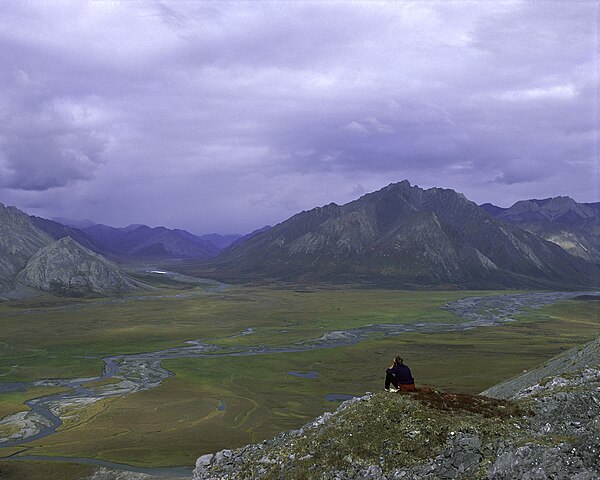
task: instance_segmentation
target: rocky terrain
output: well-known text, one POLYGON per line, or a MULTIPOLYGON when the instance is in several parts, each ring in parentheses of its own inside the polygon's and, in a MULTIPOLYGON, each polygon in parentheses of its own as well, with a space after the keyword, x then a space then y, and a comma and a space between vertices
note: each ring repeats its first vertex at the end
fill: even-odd
POLYGON ((29 259, 24 269, 17 274, 16 281, 33 288, 64 296, 87 296, 119 294, 134 289, 137 285, 122 273, 117 265, 101 256, 82 246, 69 237, 65 237, 42 248, 29 259))
POLYGON ((525 200, 517 202, 509 208, 503 208, 488 204, 481 205, 491 215, 504 222, 510 223, 559 245, 571 254, 600 264, 600 203, 579 203, 569 197, 560 196, 552 198, 525 200))
POLYGON ((116 264, 84 246, 88 246, 95 251, 100 250, 91 238, 73 228, 64 226, 52 221, 30 216, 14 207, 6 207, 0 203, 0 293, 0 300, 25 298, 34 295, 38 295, 40 290, 63 296, 91 296, 119 294, 141 286, 122 272, 116 264), (74 233, 80 243, 71 237, 69 233, 74 233), (60 239, 55 242, 54 237, 60 239))
POLYGON ((537 369, 492 388, 479 395, 453 394, 422 386, 418 393, 404 394, 382 392, 346 401, 334 412, 327 413, 300 429, 284 433, 273 439, 234 450, 225 450, 198 458, 193 480, 258 479, 363 479, 380 480, 403 479, 567 479, 592 480, 600 478, 600 338, 582 347, 570 350, 537 369))
POLYGON ((443 288, 555 288, 559 285, 592 287, 600 281, 600 267, 568 253, 557 245, 512 225, 499 221, 462 195, 452 190, 436 188, 424 190, 403 180, 344 205, 332 204, 302 212, 259 234, 233 245, 213 261, 188 269, 188 272, 230 280, 241 279, 314 280, 327 282, 374 283, 379 285, 412 288, 425 285, 443 288))
POLYGON ((0 292, 12 289, 14 276, 19 271, 26 265, 27 260, 41 248, 53 242, 53 239, 49 236, 35 227, 29 220, 29 217, 15 207, 7 207, 0 203, 0 292))

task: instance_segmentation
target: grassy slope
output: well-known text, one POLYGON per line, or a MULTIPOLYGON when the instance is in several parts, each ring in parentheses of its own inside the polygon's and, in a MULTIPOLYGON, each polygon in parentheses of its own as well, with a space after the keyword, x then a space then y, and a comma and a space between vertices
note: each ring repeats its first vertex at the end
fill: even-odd
MULTIPOLYGON (((87 456, 140 465, 191 464, 201 454, 270 437, 280 431, 299 426, 325 410, 332 410, 336 406, 323 398, 326 393, 362 394, 367 390, 381 390, 382 372, 394 354, 401 353, 411 367, 418 383, 465 392, 476 392, 544 361, 562 350, 600 335, 600 307, 597 302, 566 301, 530 313, 521 321, 507 326, 436 335, 410 334, 388 339, 373 339, 355 346, 298 353, 243 357, 171 360, 163 364, 177 374, 157 389, 106 402, 96 416, 87 418, 85 422, 31 445, 30 454, 87 456), (296 378, 287 374, 288 370, 321 372, 317 379, 296 378), (223 399, 226 407, 223 412, 216 408, 223 399)), ((191 338, 221 337, 234 334, 250 326, 258 329, 254 335, 225 339, 218 342, 233 347, 240 344, 277 344, 285 341, 279 331, 285 329, 293 339, 318 336, 325 330, 383 322, 447 321, 453 316, 436 308, 448 300, 471 294, 467 292, 326 291, 307 294, 288 291, 245 289, 214 296, 180 300, 156 300, 95 308, 88 311, 68 311, 49 320, 65 331, 69 321, 83 322, 78 345, 76 334, 66 335, 62 349, 60 338, 52 336, 44 355, 63 353, 65 365, 74 352, 100 352, 105 353, 163 348, 191 338)), ((39 356, 30 356, 27 371, 34 373, 39 356)), ((11 340, 16 345, 26 340, 15 334, 11 340)))

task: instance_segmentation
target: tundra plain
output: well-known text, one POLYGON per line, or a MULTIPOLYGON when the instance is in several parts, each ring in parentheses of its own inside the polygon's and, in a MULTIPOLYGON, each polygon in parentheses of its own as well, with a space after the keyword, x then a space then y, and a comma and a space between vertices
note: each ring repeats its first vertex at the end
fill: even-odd
MULTIPOLYGON (((103 399, 85 408, 75 408, 57 432, 32 442, 0 450, 0 457, 29 456, 89 458, 147 468, 193 465, 199 455, 256 442, 301 425, 337 405, 328 395, 358 395, 382 389, 383 372, 394 355, 401 354, 413 371, 417 383, 473 394, 537 365, 561 351, 591 340, 600 334, 600 303, 596 300, 564 300, 539 308, 526 309, 502 325, 444 332, 445 325, 465 324, 466 320, 440 307, 458 299, 516 293, 503 291, 410 291, 345 288, 295 288, 236 287, 220 288, 214 284, 183 286, 175 283, 150 294, 126 296, 118 299, 62 300, 50 297, 0 304, 0 384, 62 378, 92 378, 101 373, 105 356, 157 351, 186 345, 194 339, 219 347, 203 355, 162 360, 162 367, 174 373, 157 387, 135 393, 103 399), (288 351, 325 335, 363 328, 367 332, 358 342, 288 351), (427 332, 415 331, 389 336, 368 328, 377 325, 440 325, 440 329, 427 332)), ((59 478, 78 478, 93 467, 65 463, 4 460, 0 467, 15 478, 26 473, 28 479, 55 471, 59 478)), ((0 393, 0 417, 28 409, 23 401, 61 391, 57 388, 29 386, 24 391, 0 393)), ((110 385, 118 380, 111 378, 100 382, 110 385)))

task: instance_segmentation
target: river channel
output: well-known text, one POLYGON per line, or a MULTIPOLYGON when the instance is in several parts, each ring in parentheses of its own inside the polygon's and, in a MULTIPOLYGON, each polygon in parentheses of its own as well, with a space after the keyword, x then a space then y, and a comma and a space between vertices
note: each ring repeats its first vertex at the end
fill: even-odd
MULTIPOLYGON (((560 300, 572 299, 583 292, 549 292, 543 293, 509 294, 484 297, 469 297, 451 302, 441 307, 463 319, 460 323, 433 323, 425 322, 410 324, 378 324, 345 330, 330 331, 317 338, 278 347, 247 346, 235 351, 225 351, 200 339, 187 341, 186 345, 153 352, 108 356, 103 358, 104 366, 101 374, 91 378, 41 380, 29 383, 0 383, 0 392, 23 391, 33 387, 63 387, 66 391, 29 400, 25 403, 31 410, 12 414, 0 420, 0 431, 11 428, 12 434, 0 438, 0 448, 15 447, 54 434, 71 412, 79 410, 108 397, 119 397, 158 387, 167 378, 175 374, 161 366, 162 360, 189 357, 242 356, 304 351, 353 345, 373 336, 395 336, 409 332, 430 333, 453 332, 489 326, 501 325, 512 321, 527 309, 544 307, 560 300), (90 387, 91 382, 113 379, 113 383, 90 387)), ((164 474, 166 469, 145 469, 87 459, 87 463, 149 473, 164 474)), ((189 470, 176 467, 170 471, 189 474, 189 470)), ((252 335, 253 329, 249 328, 238 335, 252 335)), ((51 460, 55 457, 20 457, 51 460)), ((77 462, 86 459, 72 459, 77 462)))

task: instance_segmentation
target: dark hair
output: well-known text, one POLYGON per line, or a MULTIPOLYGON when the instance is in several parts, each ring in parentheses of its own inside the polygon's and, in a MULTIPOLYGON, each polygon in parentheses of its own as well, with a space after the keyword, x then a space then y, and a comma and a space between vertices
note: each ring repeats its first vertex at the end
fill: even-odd
POLYGON ((403 360, 400 356, 396 355, 394 359, 394 363, 397 365, 401 365, 403 364, 403 360))

